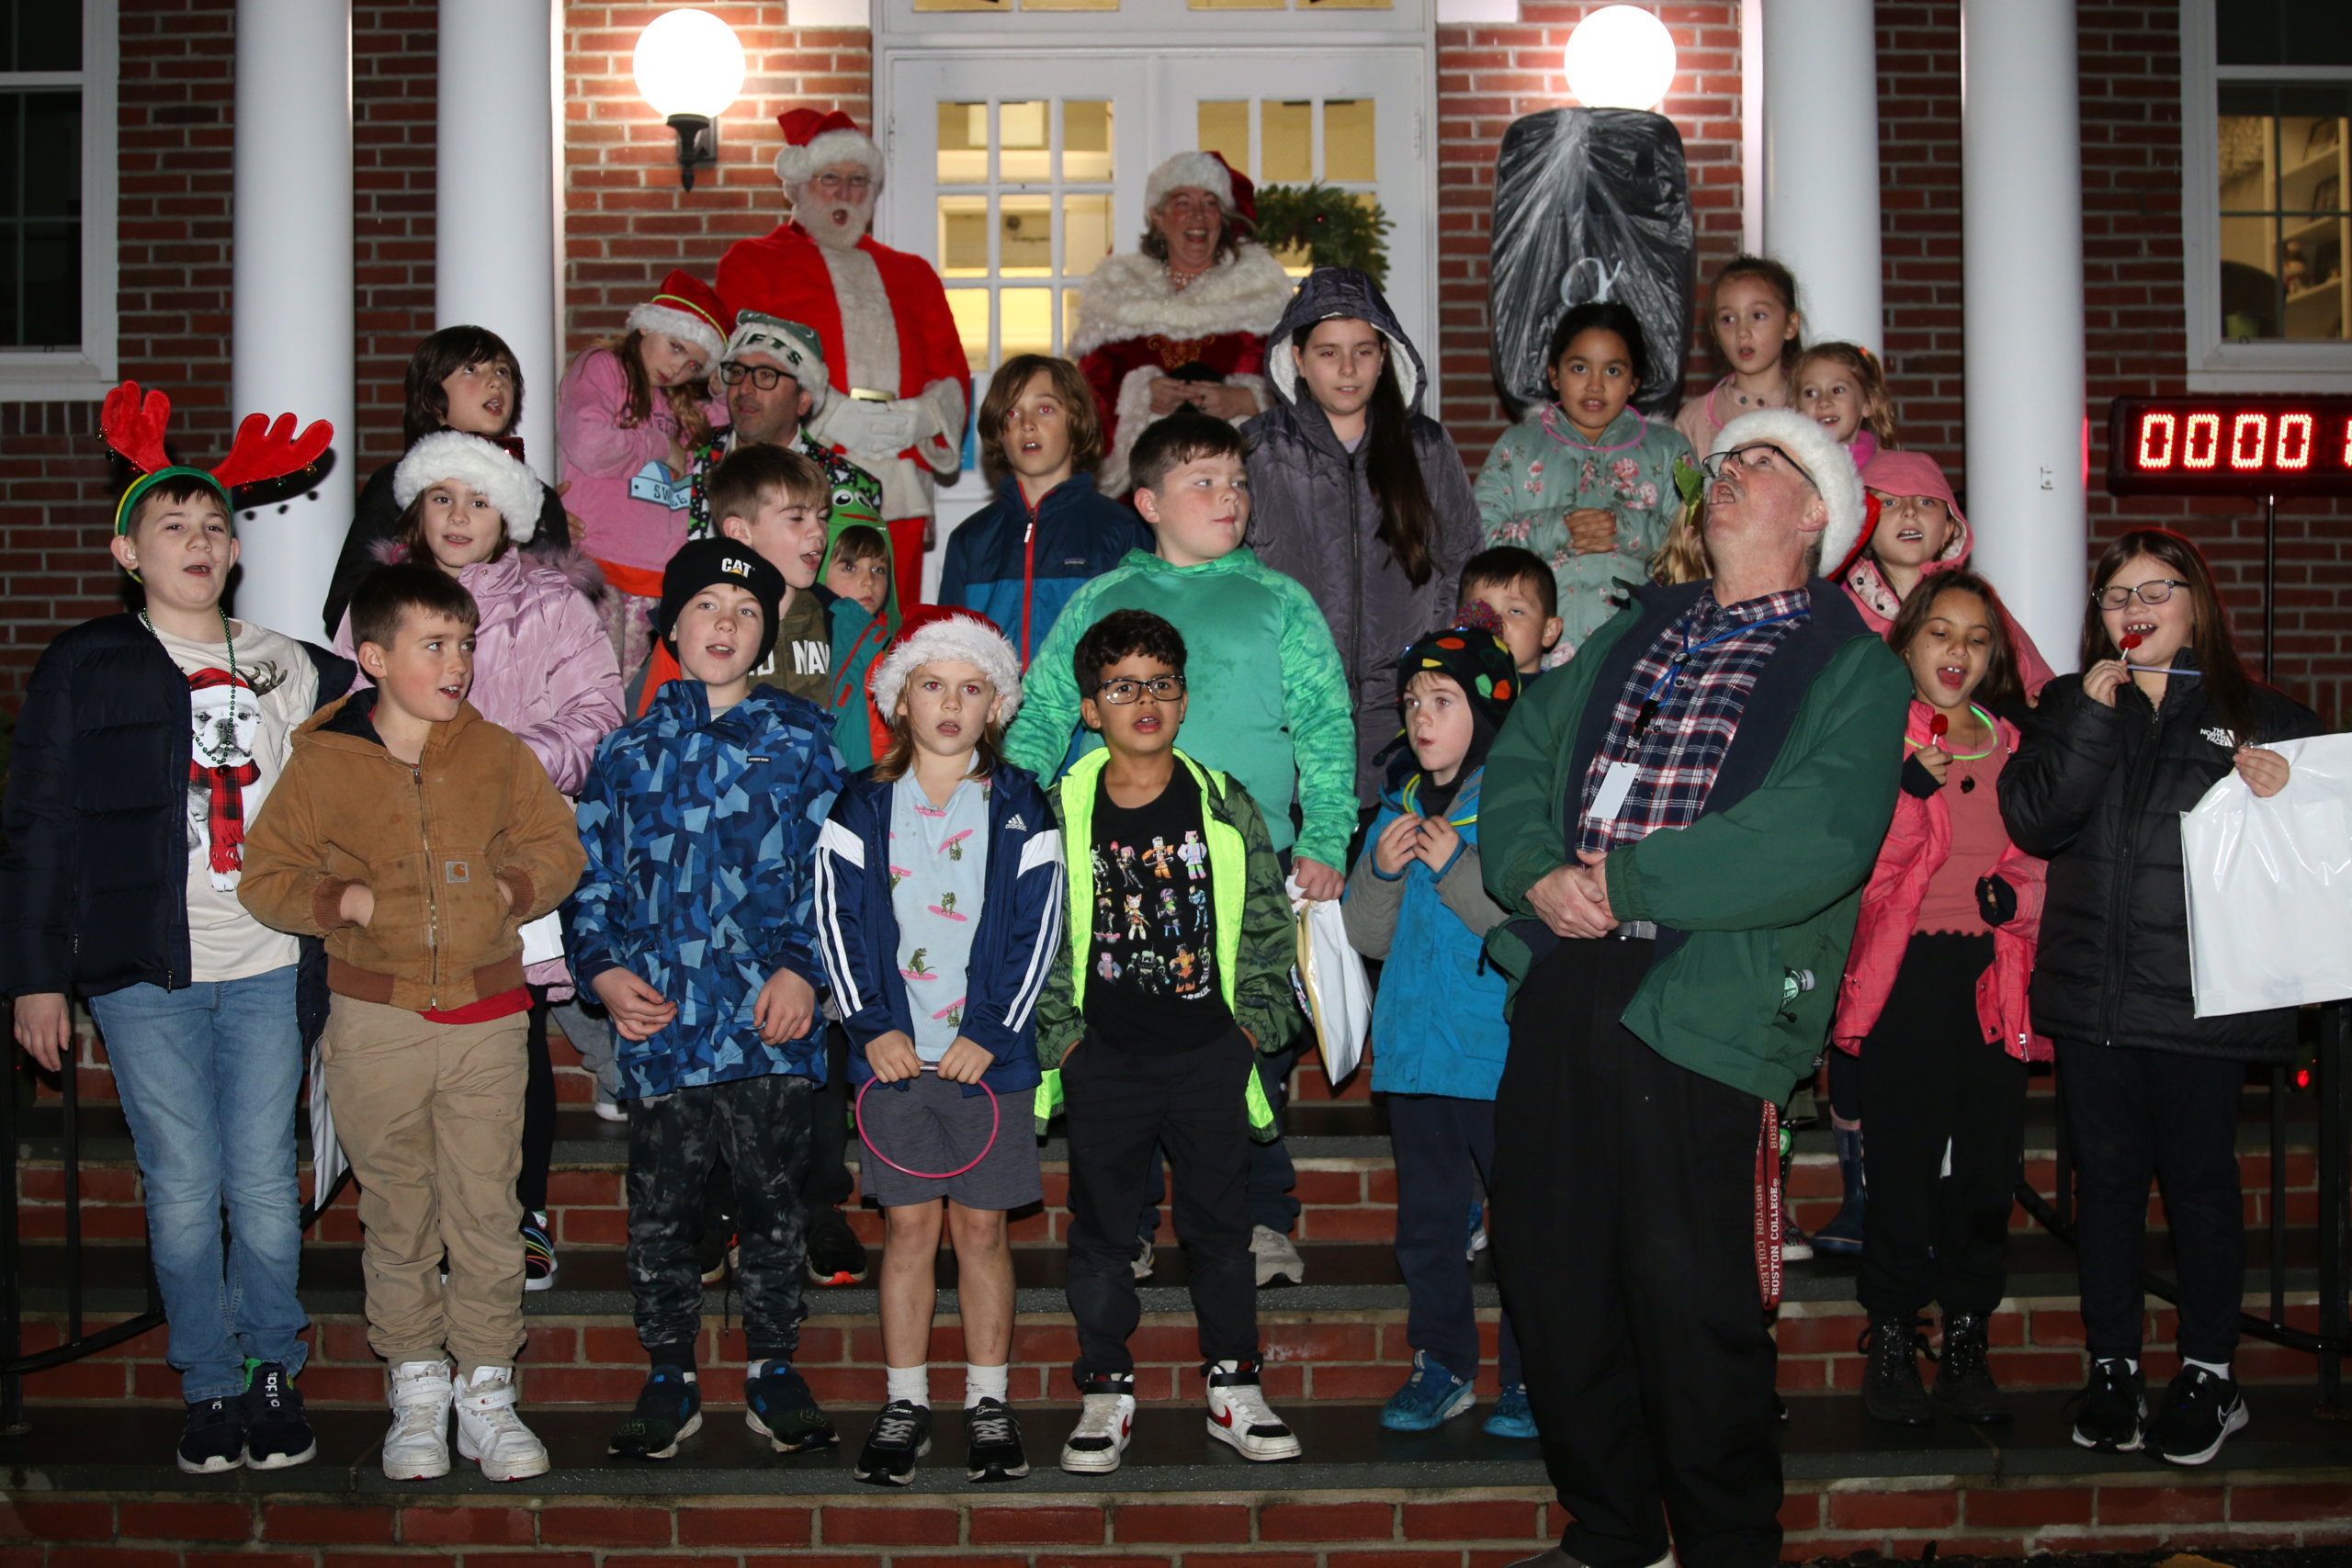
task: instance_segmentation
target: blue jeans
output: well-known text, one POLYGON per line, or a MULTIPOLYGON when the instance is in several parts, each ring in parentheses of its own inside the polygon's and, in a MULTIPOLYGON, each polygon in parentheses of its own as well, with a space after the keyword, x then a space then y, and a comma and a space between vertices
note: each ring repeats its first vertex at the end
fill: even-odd
POLYGON ((151 1251, 169 1324, 169 1362, 183 1374, 183 1398, 190 1403, 236 1395, 245 1385, 244 1360, 275 1361, 298 1373, 308 1349, 298 1337, 308 1322, 296 1294, 300 1237, 294 1119, 304 1059, 296 1017, 296 966, 288 965, 241 980, 194 984, 174 991, 142 983, 91 998, 132 1134, 145 1192, 151 1251), (225 1204, 231 1233, 224 1261, 220 1216, 225 1204))

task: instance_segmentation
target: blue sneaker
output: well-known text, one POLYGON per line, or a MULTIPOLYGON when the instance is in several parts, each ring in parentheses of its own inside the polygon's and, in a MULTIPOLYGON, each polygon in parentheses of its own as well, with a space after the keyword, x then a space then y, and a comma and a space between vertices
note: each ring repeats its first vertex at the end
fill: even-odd
POLYGON ((608 1455, 659 1460, 673 1458, 682 1440, 695 1434, 702 1424, 699 1383, 676 1366, 666 1364, 653 1367, 633 1410, 608 1442, 608 1455))
POLYGON ((1489 1237, 1486 1224, 1484 1205, 1475 1201, 1469 1206, 1465 1247, 1465 1261, 1475 1261, 1477 1253, 1489 1246, 1489 1237))
POLYGON ((1397 1431, 1427 1431, 1472 1408, 1476 1393, 1471 1382, 1453 1374, 1422 1352, 1415 1352, 1412 1375, 1384 1407, 1379 1422, 1384 1428, 1397 1431))
POLYGON ((833 1447, 839 1437, 804 1379, 781 1359, 768 1359, 746 1375, 747 1426, 768 1439, 775 1452, 791 1453, 833 1447))
POLYGON ((1539 1436, 1524 1383, 1505 1384, 1482 1429, 1493 1437, 1519 1439, 1533 1439, 1539 1436))

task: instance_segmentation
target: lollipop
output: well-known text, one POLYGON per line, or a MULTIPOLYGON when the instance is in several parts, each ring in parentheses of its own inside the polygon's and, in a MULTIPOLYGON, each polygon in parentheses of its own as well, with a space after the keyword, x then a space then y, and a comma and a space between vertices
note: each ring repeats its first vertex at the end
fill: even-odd
POLYGON ((1948 734, 1950 723, 1948 715, 1939 711, 1930 717, 1930 737, 1939 741, 1948 734))
POLYGON ((2143 638, 2141 634, 2134 632, 2126 632, 2120 640, 2120 650, 2127 656, 2143 643, 2143 638))

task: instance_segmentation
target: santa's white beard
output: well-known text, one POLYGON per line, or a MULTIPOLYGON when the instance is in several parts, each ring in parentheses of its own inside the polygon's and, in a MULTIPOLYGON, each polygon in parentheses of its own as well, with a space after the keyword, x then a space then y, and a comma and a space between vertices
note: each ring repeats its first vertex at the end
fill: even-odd
POLYGON ((795 205, 795 217, 819 244, 840 249, 853 248, 866 234, 872 221, 874 199, 871 196, 856 203, 835 198, 816 198, 813 192, 807 193, 808 198, 795 205))

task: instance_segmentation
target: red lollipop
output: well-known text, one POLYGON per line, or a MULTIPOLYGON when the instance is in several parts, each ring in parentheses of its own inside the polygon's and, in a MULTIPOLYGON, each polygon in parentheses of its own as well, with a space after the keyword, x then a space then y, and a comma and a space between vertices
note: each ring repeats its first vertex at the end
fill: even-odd
POLYGON ((1932 715, 1930 722, 1930 732, 1933 739, 1939 740, 1947 735, 1950 728, 1949 716, 1940 711, 1932 715))
POLYGON ((2119 644, 2120 651, 2127 655, 2142 644, 2143 637, 2136 632, 2127 632, 2121 637, 2119 644))

